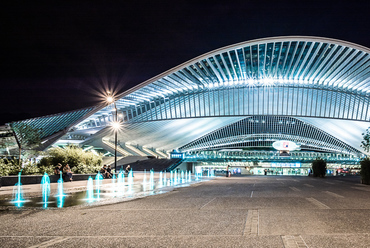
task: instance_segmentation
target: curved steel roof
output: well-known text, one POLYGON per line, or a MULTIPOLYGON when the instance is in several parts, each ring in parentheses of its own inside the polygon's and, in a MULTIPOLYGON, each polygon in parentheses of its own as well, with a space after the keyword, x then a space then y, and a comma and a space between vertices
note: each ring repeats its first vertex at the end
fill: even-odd
MULTIPOLYGON (((244 118, 248 116, 288 116, 312 121, 309 123, 315 126, 319 117, 327 120, 353 120, 364 122, 370 122, 370 49, 353 43, 328 38, 297 36, 289 36, 259 39, 240 43, 224 47, 204 54, 173 68, 138 85, 115 97, 115 101, 118 111, 118 118, 127 124, 144 123, 154 126, 153 121, 167 121, 186 119, 222 118, 224 125, 230 124, 230 118, 244 118)), ((77 129, 88 134, 92 139, 95 133, 107 127, 114 118, 115 112, 112 104, 108 106, 96 106, 77 121, 66 123, 62 127, 77 129)), ((176 143, 177 147, 193 141, 184 139, 182 144, 176 143)), ((342 140, 343 133, 336 133, 335 136, 342 140)), ((200 137, 205 133, 193 136, 193 140, 200 137)))
MULTIPOLYGON (((256 114, 319 117, 370 121, 369 101, 370 85, 370 49, 353 43, 328 38, 295 36, 286 36, 260 39, 244 42, 229 46, 206 53, 146 81, 132 88, 116 97, 116 104, 126 122, 135 122, 194 117, 255 115, 256 114), (210 104, 216 105, 216 101, 225 106, 206 112, 210 104), (238 110, 234 103, 242 101, 243 110, 238 110)), ((111 115, 112 106, 103 108, 91 117, 88 121, 111 115)))

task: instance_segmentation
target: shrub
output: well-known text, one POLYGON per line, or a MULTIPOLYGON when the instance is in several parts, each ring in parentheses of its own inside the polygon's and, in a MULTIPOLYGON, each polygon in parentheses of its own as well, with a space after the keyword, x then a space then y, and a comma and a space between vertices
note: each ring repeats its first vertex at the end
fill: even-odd
POLYGON ((55 174, 54 173, 54 167, 52 166, 39 166, 39 172, 42 176, 45 172, 46 173, 49 175, 55 174))
POLYGON ((370 184, 370 159, 368 156, 360 161, 361 169, 360 173, 361 177, 361 180, 363 184, 370 184))
POLYGON ((18 160, 14 160, 14 159, 12 160, 6 160, 6 163, 9 169, 9 175, 17 175, 22 169, 20 165, 18 164, 18 160))
POLYGON ((313 176, 316 177, 325 177, 326 173, 326 168, 327 170, 326 163, 327 165, 326 161, 320 158, 316 158, 312 163, 313 176))
POLYGON ((0 159, 0 176, 8 176, 10 174, 11 170, 10 166, 8 165, 4 159, 0 159))
POLYGON ((25 165, 24 166, 22 171, 22 175, 29 175, 40 174, 40 171, 38 166, 37 165, 33 165, 30 163, 25 165))
POLYGON ((85 174, 96 173, 100 170, 101 166, 99 165, 87 165, 80 163, 72 169, 72 172, 78 174, 85 174))
POLYGON ((53 171, 53 168, 59 163, 63 165, 69 164, 70 168, 71 168, 72 172, 82 174, 89 173, 93 173, 97 172, 100 168, 102 164, 102 155, 94 153, 91 151, 85 151, 81 148, 77 146, 73 145, 68 146, 63 148, 58 147, 50 148, 47 153, 47 156, 41 159, 38 165, 40 167, 52 168, 51 171, 53 171))

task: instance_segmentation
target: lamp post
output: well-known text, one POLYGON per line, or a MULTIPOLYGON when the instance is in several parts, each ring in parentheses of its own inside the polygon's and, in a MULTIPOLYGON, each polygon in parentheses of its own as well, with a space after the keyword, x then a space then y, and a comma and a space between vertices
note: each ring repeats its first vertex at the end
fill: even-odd
POLYGON ((115 164, 114 166, 115 170, 115 174, 117 171, 117 136, 118 130, 120 126, 118 120, 118 112, 117 107, 115 101, 115 99, 110 95, 110 92, 108 92, 109 95, 107 97, 107 99, 106 99, 109 104, 113 103, 114 104, 115 112, 115 120, 112 125, 115 133, 115 164))

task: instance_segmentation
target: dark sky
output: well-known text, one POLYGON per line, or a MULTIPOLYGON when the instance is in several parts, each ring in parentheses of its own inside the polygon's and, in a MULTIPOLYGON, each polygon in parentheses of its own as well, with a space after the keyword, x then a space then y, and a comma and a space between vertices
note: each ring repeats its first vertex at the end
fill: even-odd
POLYGON ((50 1, 41 3, 37 1, 10 1, 7 5, 1 4, 0 23, 1 38, 0 69, 0 85, 1 89, 0 102, 0 125, 7 122, 77 109, 93 105, 99 102, 99 94, 109 89, 121 92, 194 57, 218 48, 240 42, 258 38, 286 35, 296 35, 319 36, 340 39, 370 47, 370 1, 249 1, 138 1, 80 1, 50 1))

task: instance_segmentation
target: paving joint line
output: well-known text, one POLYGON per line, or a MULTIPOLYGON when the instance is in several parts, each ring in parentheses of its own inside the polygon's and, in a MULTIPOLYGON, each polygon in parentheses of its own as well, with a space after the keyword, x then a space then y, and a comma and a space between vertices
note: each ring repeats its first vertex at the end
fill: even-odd
POLYGON ((259 213, 258 209, 256 210, 248 210, 247 218, 246 221, 243 233, 243 236, 252 235, 254 235, 258 236, 259 232, 259 213))
POLYGON ((207 205, 216 199, 216 197, 215 197, 209 201, 201 207, 198 209, 202 209, 207 205))
POLYGON ((330 207, 321 202, 316 199, 311 197, 312 198, 306 198, 306 200, 307 200, 321 209, 330 209, 330 207))
POLYGON ((56 238, 49 240, 33 246, 28 247, 31 248, 41 248, 48 247, 53 245, 64 241, 69 239, 69 237, 56 237, 56 238))
POLYGON ((325 193, 332 196, 339 198, 344 198, 344 196, 340 195, 330 191, 322 191, 325 193))
POLYGON ((295 187, 288 187, 292 190, 298 192, 302 191, 301 190, 295 187))
POLYGON ((308 247, 304 240, 303 239, 300 235, 283 235, 285 236, 281 236, 283 243, 284 247, 287 248, 299 248, 308 247))

